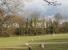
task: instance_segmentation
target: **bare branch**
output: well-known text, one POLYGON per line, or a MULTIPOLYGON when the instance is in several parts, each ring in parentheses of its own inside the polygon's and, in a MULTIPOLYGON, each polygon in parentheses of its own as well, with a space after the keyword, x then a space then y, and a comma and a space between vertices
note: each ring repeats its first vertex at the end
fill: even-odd
POLYGON ((54 6, 61 5, 61 3, 59 3, 59 2, 55 0, 56 1, 52 0, 52 1, 47 0, 43 0, 49 4, 47 5, 53 5, 54 6))

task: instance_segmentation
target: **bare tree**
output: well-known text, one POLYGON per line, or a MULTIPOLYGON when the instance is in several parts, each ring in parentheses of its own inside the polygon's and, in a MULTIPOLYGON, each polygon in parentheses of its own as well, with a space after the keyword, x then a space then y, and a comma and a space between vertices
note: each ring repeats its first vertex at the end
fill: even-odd
POLYGON ((4 10, 6 12, 4 13, 12 14, 13 12, 13 14, 18 12, 19 11, 24 11, 21 9, 20 8, 24 6, 23 0, 0 0, 0 8, 4 10))

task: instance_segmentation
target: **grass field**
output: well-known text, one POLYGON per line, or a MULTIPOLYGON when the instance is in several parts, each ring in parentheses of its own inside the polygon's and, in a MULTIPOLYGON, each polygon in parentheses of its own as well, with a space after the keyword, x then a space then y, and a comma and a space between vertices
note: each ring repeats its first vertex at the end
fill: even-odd
MULTIPOLYGON (((2 50, 6 49, 4 50, 14 50, 12 49, 17 50, 28 50, 28 46, 27 48, 26 43, 38 43, 42 42, 40 43, 46 42, 44 43, 49 42, 68 42, 68 34, 57 34, 53 35, 46 35, 32 36, 23 36, 9 37, 0 37, 0 50, 4 49, 2 50)), ((68 50, 68 43, 65 43, 61 44, 45 44, 45 48, 43 49, 39 47, 39 44, 30 44, 30 45, 32 48, 32 50, 68 50)))

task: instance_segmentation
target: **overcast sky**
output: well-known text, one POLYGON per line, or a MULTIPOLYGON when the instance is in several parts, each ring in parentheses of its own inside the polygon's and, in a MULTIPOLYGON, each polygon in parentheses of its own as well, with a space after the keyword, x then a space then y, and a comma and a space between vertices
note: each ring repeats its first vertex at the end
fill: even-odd
POLYGON ((57 6, 51 6, 49 5, 48 7, 48 4, 42 0, 28 0, 30 1, 25 0, 25 7, 24 8, 25 14, 31 15, 29 14, 36 12, 40 13, 40 15, 47 16, 51 16, 56 14, 57 13, 61 13, 65 15, 66 16, 68 16, 67 12, 68 14, 68 0, 59 0, 57 1, 61 3, 61 5, 57 6))
MULTIPOLYGON (((39 14, 39 16, 43 17, 44 16, 44 17, 47 17, 47 16, 54 16, 56 13, 60 13, 66 16, 65 18, 68 17, 68 0, 58 0, 59 3, 61 3, 61 5, 58 5, 58 6, 51 6, 51 5, 48 5, 48 3, 43 0, 8 0, 8 1, 12 1, 12 2, 8 2, 9 3, 8 6, 7 5, 0 5, 0 8, 2 8, 3 9, 3 7, 6 12, 8 12, 8 9, 7 8, 8 8, 8 6, 10 7, 11 11, 15 11, 15 13, 17 13, 17 15, 20 15, 23 16, 24 15, 25 17, 28 17, 31 16, 31 14, 39 14), (18 6, 16 6, 16 8, 15 8, 15 5, 18 5, 18 6), (24 7, 23 7, 23 4, 24 4, 24 7), (23 10, 24 10, 24 11, 23 10), (24 13, 23 13, 24 12, 24 13)), ((0 0, 0 4, 2 4, 2 2, 1 2, 2 0, 0 0)), ((5 0, 3 0, 4 2, 5 0)), ((49 0, 50 2, 51 0, 49 0)), ((52 0, 53 1, 53 0, 52 0)))

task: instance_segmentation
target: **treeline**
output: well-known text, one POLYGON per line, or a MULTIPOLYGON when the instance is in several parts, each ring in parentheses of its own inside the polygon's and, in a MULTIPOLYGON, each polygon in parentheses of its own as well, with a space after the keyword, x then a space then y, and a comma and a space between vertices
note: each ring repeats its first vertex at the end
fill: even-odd
POLYGON ((41 19, 37 17, 36 16, 29 19, 27 17, 27 19, 23 17, 20 17, 15 15, 11 15, 5 16, 4 12, 1 10, 0 11, 0 36, 8 36, 6 37, 13 36, 26 35, 36 35, 47 34, 60 33, 67 33, 68 31, 68 22, 66 21, 67 22, 62 22, 63 18, 62 20, 62 15, 60 14, 59 13, 54 16, 54 20, 51 19, 47 20, 43 19, 45 18, 41 19))

